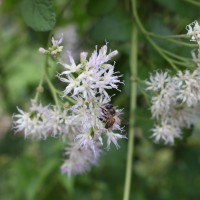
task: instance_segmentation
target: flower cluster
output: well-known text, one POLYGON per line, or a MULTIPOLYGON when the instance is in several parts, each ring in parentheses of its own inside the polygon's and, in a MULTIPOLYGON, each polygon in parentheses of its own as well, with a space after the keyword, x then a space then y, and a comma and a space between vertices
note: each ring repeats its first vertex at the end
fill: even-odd
MULTIPOLYGON (((14 121, 14 129, 18 132, 23 131, 25 136, 40 139, 45 139, 49 136, 53 136, 62 137, 68 144, 65 155, 66 155, 66 159, 61 167, 62 173, 75 174, 84 172, 90 169, 91 165, 97 164, 98 158, 102 151, 103 143, 103 139, 105 136, 107 143, 107 149, 109 149, 112 142, 118 149, 118 140, 122 138, 126 138, 126 136, 120 133, 124 130, 120 125, 120 117, 122 110, 118 109, 110 104, 111 99, 107 91, 109 89, 118 89, 118 85, 120 83, 118 72, 114 72, 114 65, 106 63, 119 52, 115 51, 108 51, 106 43, 98 52, 97 46, 91 57, 87 59, 87 52, 80 53, 80 63, 76 64, 71 54, 68 54, 70 62, 70 64, 59 61, 60 64, 64 67, 64 71, 57 75, 60 81, 67 83, 64 91, 63 92, 63 97, 67 96, 73 99, 74 104, 66 108, 59 106, 44 106, 33 101, 28 112, 26 112, 18 108, 19 114, 15 114, 13 117, 14 121)), ((57 40, 52 39, 53 46, 57 46, 58 50, 62 39, 57 40)))
POLYGON ((13 116, 14 120, 14 128, 16 132, 18 132, 23 131, 24 133, 25 138, 30 137, 40 139, 45 139, 50 135, 56 137, 54 136, 59 136, 62 132, 66 132, 65 128, 69 119, 68 119, 66 114, 67 114, 65 109, 62 113, 60 108, 56 106, 42 106, 42 104, 37 105, 33 100, 32 103, 30 107, 28 112, 26 112, 18 108, 19 114, 17 114, 13 116))
POLYGON ((96 51, 94 51, 91 56, 87 61, 87 52, 82 52, 80 56, 80 64, 76 65, 74 60, 69 52, 69 56, 70 64, 62 63, 59 64, 63 65, 66 70, 59 74, 58 75, 61 81, 68 83, 63 94, 67 95, 71 93, 73 98, 75 97, 82 96, 86 101, 90 101, 91 98, 95 98, 95 96, 99 95, 103 95, 108 98, 107 89, 113 88, 118 89, 118 83, 120 83, 119 76, 115 75, 119 72, 114 72, 114 66, 107 63, 111 58, 115 56, 119 52, 114 51, 107 54, 107 45, 105 45, 98 51, 96 46, 96 51))
MULTIPOLYGON (((153 134, 152 136, 156 142, 164 141, 165 144, 173 145, 176 138, 181 138, 183 134, 182 131, 183 128, 190 128, 193 123, 198 119, 200 111, 200 52, 200 47, 199 48, 197 56, 193 50, 192 55, 193 59, 197 66, 196 69, 192 70, 178 71, 174 76, 170 75, 168 71, 158 71, 154 74, 155 75, 151 74, 149 80, 146 81, 147 86, 146 90, 151 90, 154 94, 151 101, 151 109, 152 117, 156 120, 156 124, 152 130, 153 134)), ((190 36, 192 41, 196 41, 198 44, 200 46, 200 27, 197 20, 186 27, 188 31, 188 35, 190 36)))
POLYGON ((188 70, 184 72, 179 71, 176 75, 172 76, 167 72, 156 72, 156 74, 150 76, 150 80, 146 81, 147 87, 146 89, 154 92, 154 96, 152 98, 152 104, 151 109, 152 117, 158 122, 152 130, 153 134, 152 136, 155 140, 155 142, 163 141, 167 144, 174 144, 174 140, 177 138, 181 138, 182 134, 181 128, 189 128, 196 120, 198 116, 199 111, 200 93, 200 74, 197 73, 199 69, 197 69, 192 72, 188 70))

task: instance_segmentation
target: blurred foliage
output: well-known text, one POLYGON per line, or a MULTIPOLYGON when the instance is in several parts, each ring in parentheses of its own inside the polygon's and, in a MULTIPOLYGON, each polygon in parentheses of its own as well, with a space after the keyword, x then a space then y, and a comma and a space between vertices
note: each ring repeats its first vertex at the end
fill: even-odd
MULTIPOLYGON (((28 0, 15 1, 9 0, 0 0, 0 116, 0 200, 30 200, 79 199, 83 200, 122 199, 123 193, 126 157, 127 140, 120 141, 121 148, 117 151, 114 146, 109 152, 105 151, 101 157, 99 165, 86 174, 73 177, 62 176, 59 170, 62 160, 64 145, 57 139, 53 138, 46 141, 36 141, 24 140, 22 134, 14 135, 11 126, 11 120, 12 114, 17 112, 16 106, 26 109, 34 95, 43 71, 44 59, 38 52, 38 48, 47 44, 49 36, 62 30, 67 31, 73 26, 72 34, 68 36, 66 46, 70 46, 72 39, 76 33, 75 43, 69 50, 77 54, 83 49, 89 51, 93 49, 95 45, 101 45, 108 41, 110 49, 117 49, 120 53, 116 61, 116 67, 124 76, 125 85, 121 87, 122 92, 118 92, 113 98, 113 103, 124 108, 124 122, 128 121, 130 89, 130 73, 129 69, 131 34, 133 19, 130 1, 110 0, 63 0, 59 1, 41 0, 34 1, 28 0), (40 12, 41 6, 45 6, 46 13, 40 12), (34 11, 28 5, 33 3, 35 7, 34 11)), ((150 130, 153 125, 150 114, 148 100, 144 93, 144 85, 138 82, 138 91, 136 121, 135 154, 133 160, 133 173, 130 199, 141 200, 170 200, 174 199, 189 200, 195 200, 200 198, 200 177, 199 173, 200 159, 200 151, 199 124, 190 130, 195 133, 173 147, 153 144, 150 130)), ((162 0, 145 1, 138 1, 138 13, 145 28, 150 32, 162 35, 185 34, 185 26, 199 17, 199 7, 189 1, 170 0, 166 1, 162 0)), ((141 80, 146 79, 149 73, 158 67, 164 69, 171 67, 146 40, 143 34, 139 33, 138 75, 141 80)), ((191 48, 160 39, 155 37, 154 42, 164 49, 182 56, 190 57, 191 48)), ((40 101, 46 103, 52 102, 52 97, 44 84, 45 94, 40 101)), ((55 73, 60 69, 52 63, 52 78, 57 86, 62 90, 62 85, 55 79, 55 73)), ((124 123, 127 131, 128 124, 124 123)))

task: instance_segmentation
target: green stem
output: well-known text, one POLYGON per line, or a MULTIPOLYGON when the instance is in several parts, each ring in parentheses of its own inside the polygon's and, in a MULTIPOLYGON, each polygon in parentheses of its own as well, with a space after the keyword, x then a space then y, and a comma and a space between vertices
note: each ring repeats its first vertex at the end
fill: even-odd
MULTIPOLYGON (((59 102, 56 92, 56 90, 51 82, 51 80, 49 78, 49 60, 50 56, 48 55, 46 55, 45 64, 45 70, 44 74, 45 80, 46 80, 52 95, 55 103, 58 107, 59 104, 59 102)), ((51 39, 51 33, 53 32, 50 32, 48 36, 47 47, 47 49, 49 45, 50 47, 51 39)))
POLYGON ((151 32, 147 32, 146 30, 146 34, 150 36, 152 36, 158 38, 164 39, 175 38, 187 38, 189 37, 185 34, 175 35, 159 35, 151 32))
POLYGON ((158 45, 148 36, 146 36, 146 37, 149 42, 154 48, 167 62, 177 71, 178 71, 178 68, 177 67, 168 56, 163 53, 158 45))
POLYGON ((136 2, 136 0, 132 0, 132 5, 133 5, 132 7, 134 18, 137 24, 141 31, 145 36, 146 38, 149 42, 154 48, 168 63, 177 71, 178 69, 176 65, 175 66, 171 59, 167 56, 161 51, 160 52, 160 47, 152 40, 148 34, 148 33, 142 24, 137 13, 136 2))
POLYGON ((192 68, 192 63, 187 62, 189 61, 185 62, 180 61, 176 60, 173 60, 173 63, 179 65, 181 66, 179 67, 183 67, 192 68))
POLYGON ((168 55, 175 59, 184 61, 185 62, 191 61, 192 63, 192 59, 191 58, 187 58, 182 56, 180 56, 176 54, 172 53, 169 51, 165 49, 162 49, 163 52, 168 55))
POLYGON ((175 43, 179 45, 188 47, 195 48, 199 46, 197 44, 193 44, 185 42, 184 42, 170 38, 167 38, 169 39, 165 39, 173 43, 175 43))
POLYGON ((159 47, 161 51, 167 55, 168 57, 169 55, 169 59, 171 59, 174 64, 180 65, 180 67, 183 67, 184 66, 188 68, 192 68, 194 67, 194 63, 192 59, 190 58, 186 58, 175 54, 170 52, 170 51, 163 49, 159 47))
POLYGON ((77 102, 76 101, 70 97, 66 95, 64 97, 63 94, 64 93, 58 90, 55 91, 60 95, 63 96, 64 100, 65 99, 70 103, 73 105, 77 102))
MULTIPOLYGON (((152 36, 156 38, 160 39, 164 40, 162 39, 169 41, 173 43, 178 44, 182 46, 186 46, 188 47, 195 48, 199 46, 196 44, 192 44, 187 42, 183 42, 179 40, 173 38, 175 38, 179 38, 174 36, 174 37, 172 36, 174 35, 164 36, 158 35, 151 33, 147 33, 147 35, 152 36)), ((179 39, 180 38, 187 38, 189 37, 184 37, 180 35, 179 39)))
POLYGON ((178 44, 182 46, 186 46, 188 47, 195 48, 199 46, 196 44, 192 44, 187 42, 183 42, 179 40, 176 39, 179 38, 188 38, 188 36, 186 35, 181 34, 183 35, 168 35, 164 36, 156 34, 149 32, 148 33, 145 29, 145 34, 149 36, 150 36, 160 39, 164 40, 162 39, 169 41, 173 43, 178 44))
POLYGON ((59 105, 59 101, 57 96, 56 91, 48 76, 46 73, 45 78, 46 80, 52 95, 56 105, 58 106, 59 105))
MULTIPOLYGON (((50 65, 49 64, 49 60, 50 56, 48 55, 46 55, 44 69, 44 74, 39 83, 38 88, 41 87, 44 81, 44 78, 46 80, 49 88, 54 100, 56 105, 59 105, 59 101, 58 96, 57 94, 61 93, 57 90, 56 89, 52 83, 49 77, 49 69, 50 65)), ((72 1, 70 0, 68 2, 67 0, 63 7, 60 13, 59 13, 57 18, 60 19, 62 16, 64 12, 69 5, 72 1)), ((51 36, 53 31, 50 31, 48 35, 48 39, 47 41, 46 48, 47 50, 51 43, 51 36)), ((67 96, 65 96, 65 100, 66 98, 70 103, 75 104, 75 101, 71 98, 67 96)), ((37 101, 39 96, 40 91, 37 91, 37 92, 34 99, 37 101)))
POLYGON ((135 114, 136 107, 137 87, 137 81, 135 81, 135 77, 137 77, 137 32, 137 28, 134 23, 133 26, 132 36, 131 47, 130 63, 131 79, 131 90, 130 109, 129 128, 129 133, 128 137, 129 137, 128 141, 127 160, 126 169, 126 173, 124 189, 124 195, 123 200, 128 200, 130 195, 131 182, 132 172, 132 165, 133 159, 132 161, 134 150, 134 134, 135 114))
POLYGON ((41 92, 40 93, 39 88, 41 88, 44 80, 44 77, 42 77, 38 85, 36 94, 34 99, 37 103, 39 96, 39 95, 41 92))

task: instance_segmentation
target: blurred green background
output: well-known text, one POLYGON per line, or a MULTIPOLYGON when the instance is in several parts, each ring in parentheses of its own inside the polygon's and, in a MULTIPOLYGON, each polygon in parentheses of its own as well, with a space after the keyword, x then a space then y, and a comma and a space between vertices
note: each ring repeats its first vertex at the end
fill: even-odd
MULTIPOLYGON (((99 161, 98 166, 94 166, 90 172, 70 178, 66 175, 61 175, 60 171, 65 145, 58 139, 50 138, 45 141, 24 140, 23 134, 15 134, 11 127, 13 113, 17 113, 17 106, 24 109, 28 108, 31 98, 34 98, 36 88, 42 75, 45 57, 37 52, 39 47, 45 47, 48 41, 48 35, 64 33, 64 41, 65 51, 70 50, 77 61, 80 51, 92 51, 96 45, 100 46, 108 40, 110 49, 118 50, 119 54, 116 59, 116 70, 122 72, 125 85, 121 87, 122 92, 111 91, 115 95, 112 100, 114 105, 124 109, 124 121, 128 121, 130 97, 130 72, 129 68, 131 44, 131 33, 134 20, 131 7, 131 2, 127 0, 63 0, 57 1, 43 0, 51 5, 56 20, 49 24, 51 32, 47 31, 34 30, 28 26, 32 19, 26 16, 30 14, 26 4, 34 1, 28 0, 18 1, 6 0, 0 0, 0 200, 62 200, 66 199, 97 200, 122 200, 125 175, 127 140, 119 141, 121 148, 117 151, 114 144, 109 152, 105 150, 99 161)), ((138 90, 136 120, 135 153, 133 159, 133 169, 130 199, 139 200, 171 200, 175 199, 188 200, 195 200, 200 199, 200 141, 199 134, 200 128, 198 124, 186 132, 185 140, 172 147, 154 144, 150 138, 153 125, 151 118, 148 101, 146 101, 143 83, 138 83, 138 90)), ((145 28, 150 32, 162 35, 181 34, 186 34, 185 26, 200 17, 199 4, 191 3, 196 1, 182 0, 154 0, 150 1, 140 0, 138 4, 137 11, 145 28)), ((158 68, 163 69, 172 69, 169 65, 148 42, 143 34, 138 32, 138 75, 141 80, 147 79, 149 74, 158 68)), ((157 45, 175 54, 190 57, 191 47, 182 46, 166 40, 154 39, 157 45)), ((55 84, 63 91, 64 87, 54 75, 62 68, 52 63, 51 76, 55 84)), ((44 93, 41 98, 41 102, 48 104, 53 101, 50 93, 46 84, 44 84, 44 93)), ((128 129, 128 124, 124 123, 126 133, 128 129)), ((64 53, 63 58, 67 58, 64 53)))

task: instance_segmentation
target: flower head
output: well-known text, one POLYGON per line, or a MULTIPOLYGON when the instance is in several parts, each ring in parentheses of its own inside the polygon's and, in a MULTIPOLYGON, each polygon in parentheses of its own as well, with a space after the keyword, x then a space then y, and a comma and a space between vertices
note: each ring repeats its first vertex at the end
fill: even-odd
POLYGON ((166 72, 162 72, 162 70, 159 74, 158 70, 155 75, 153 75, 151 74, 148 82, 146 79, 145 83, 146 83, 148 87, 147 86, 146 90, 158 91, 163 89, 164 87, 165 89, 166 84, 170 82, 170 77, 167 71, 166 72))
POLYGON ((191 41, 196 41, 200 46, 200 27, 197 21, 195 19, 195 21, 186 26, 186 28, 187 32, 188 30, 187 35, 191 37, 191 41))
POLYGON ((25 138, 30 137, 40 139, 46 139, 49 135, 53 136, 57 136, 62 134, 63 132, 64 123, 63 116, 65 112, 61 112, 61 108, 54 106, 52 107, 48 106, 44 106, 41 104, 37 104, 33 102, 28 112, 24 112, 24 111, 18 108, 19 114, 14 114, 13 117, 13 127, 15 131, 15 132, 19 132, 23 131, 24 133, 25 138))
MULTIPOLYGON (((118 149, 119 147, 118 140, 127 137, 122 134, 123 129, 120 123, 120 115, 122 114, 122 110, 116 108, 110 103, 111 99, 107 91, 110 89, 118 89, 118 85, 122 82, 118 79, 122 76, 119 73, 114 71, 114 64, 107 63, 119 52, 115 51, 108 52, 107 44, 98 50, 97 47, 90 57, 86 58, 88 53, 84 52, 80 53, 80 63, 76 64, 74 59, 68 51, 69 63, 59 60, 59 63, 64 67, 64 71, 58 74, 57 77, 66 84, 64 92, 64 96, 69 96, 73 100, 74 104, 66 108, 55 106, 45 106, 32 102, 28 112, 18 109, 20 113, 13 116, 15 132, 24 131, 25 137, 29 136, 33 138, 45 139, 49 136, 60 137, 66 142, 68 142, 68 147, 66 150, 66 159, 61 167, 62 173, 75 174, 82 173, 90 169, 91 166, 97 163, 103 144, 103 137, 107 141, 107 149, 109 149, 112 142, 118 149)), ((53 36, 52 41, 52 46, 46 50, 43 48, 38 49, 40 52, 46 54, 50 54, 57 58, 62 50, 63 46, 61 46, 62 38, 56 40, 53 36)))
POLYGON ((164 141, 165 144, 168 144, 173 145, 176 138, 181 138, 181 129, 178 127, 173 126, 163 121, 162 122, 160 125, 156 125, 152 130, 153 134, 152 136, 157 144, 159 142, 161 141, 164 141))
POLYGON ((177 100, 183 102, 181 103, 186 103, 189 107, 191 106, 195 106, 200 100, 200 75, 198 71, 199 70, 193 70, 195 71, 191 72, 188 70, 187 70, 183 72, 182 71, 178 71, 177 75, 173 78, 173 80, 175 84, 177 92, 177 100))
POLYGON ((154 92, 154 95, 151 100, 151 110, 152 116, 156 121, 157 123, 153 129, 153 136, 155 142, 164 141, 165 144, 173 144, 176 138, 181 138, 182 133, 181 130, 183 128, 189 128, 196 120, 198 116, 200 99, 200 78, 199 69, 197 68, 196 70, 192 71, 187 70, 182 72, 183 71, 178 71, 173 77, 167 72, 158 72, 154 75, 150 74, 150 81, 146 81, 147 85, 147 90, 150 90, 154 92))
POLYGON ((65 64, 61 63, 65 69, 62 73, 58 74, 59 79, 63 82, 68 83, 64 91, 64 95, 71 95, 72 97, 77 96, 81 96, 87 101, 92 98, 103 95, 108 97, 109 96, 106 90, 114 88, 114 89, 118 89, 118 84, 121 83, 119 79, 120 75, 116 75, 119 73, 114 71, 114 65, 108 64, 107 63, 113 56, 117 55, 117 51, 112 51, 109 53, 107 53, 107 45, 104 45, 98 52, 97 47, 90 57, 87 61, 87 53, 81 53, 81 63, 75 65, 75 61, 69 53, 70 64, 65 64))
POLYGON ((66 153, 65 153, 68 158, 69 159, 66 159, 61 167, 61 171, 62 173, 66 173, 69 175, 74 174, 78 174, 83 173, 87 171, 91 168, 91 165, 97 164, 99 156, 101 152, 101 151, 98 145, 94 146, 96 154, 94 154, 92 149, 90 148, 84 149, 84 150, 79 147, 80 146, 75 144, 77 143, 73 143, 66 149, 66 153))

